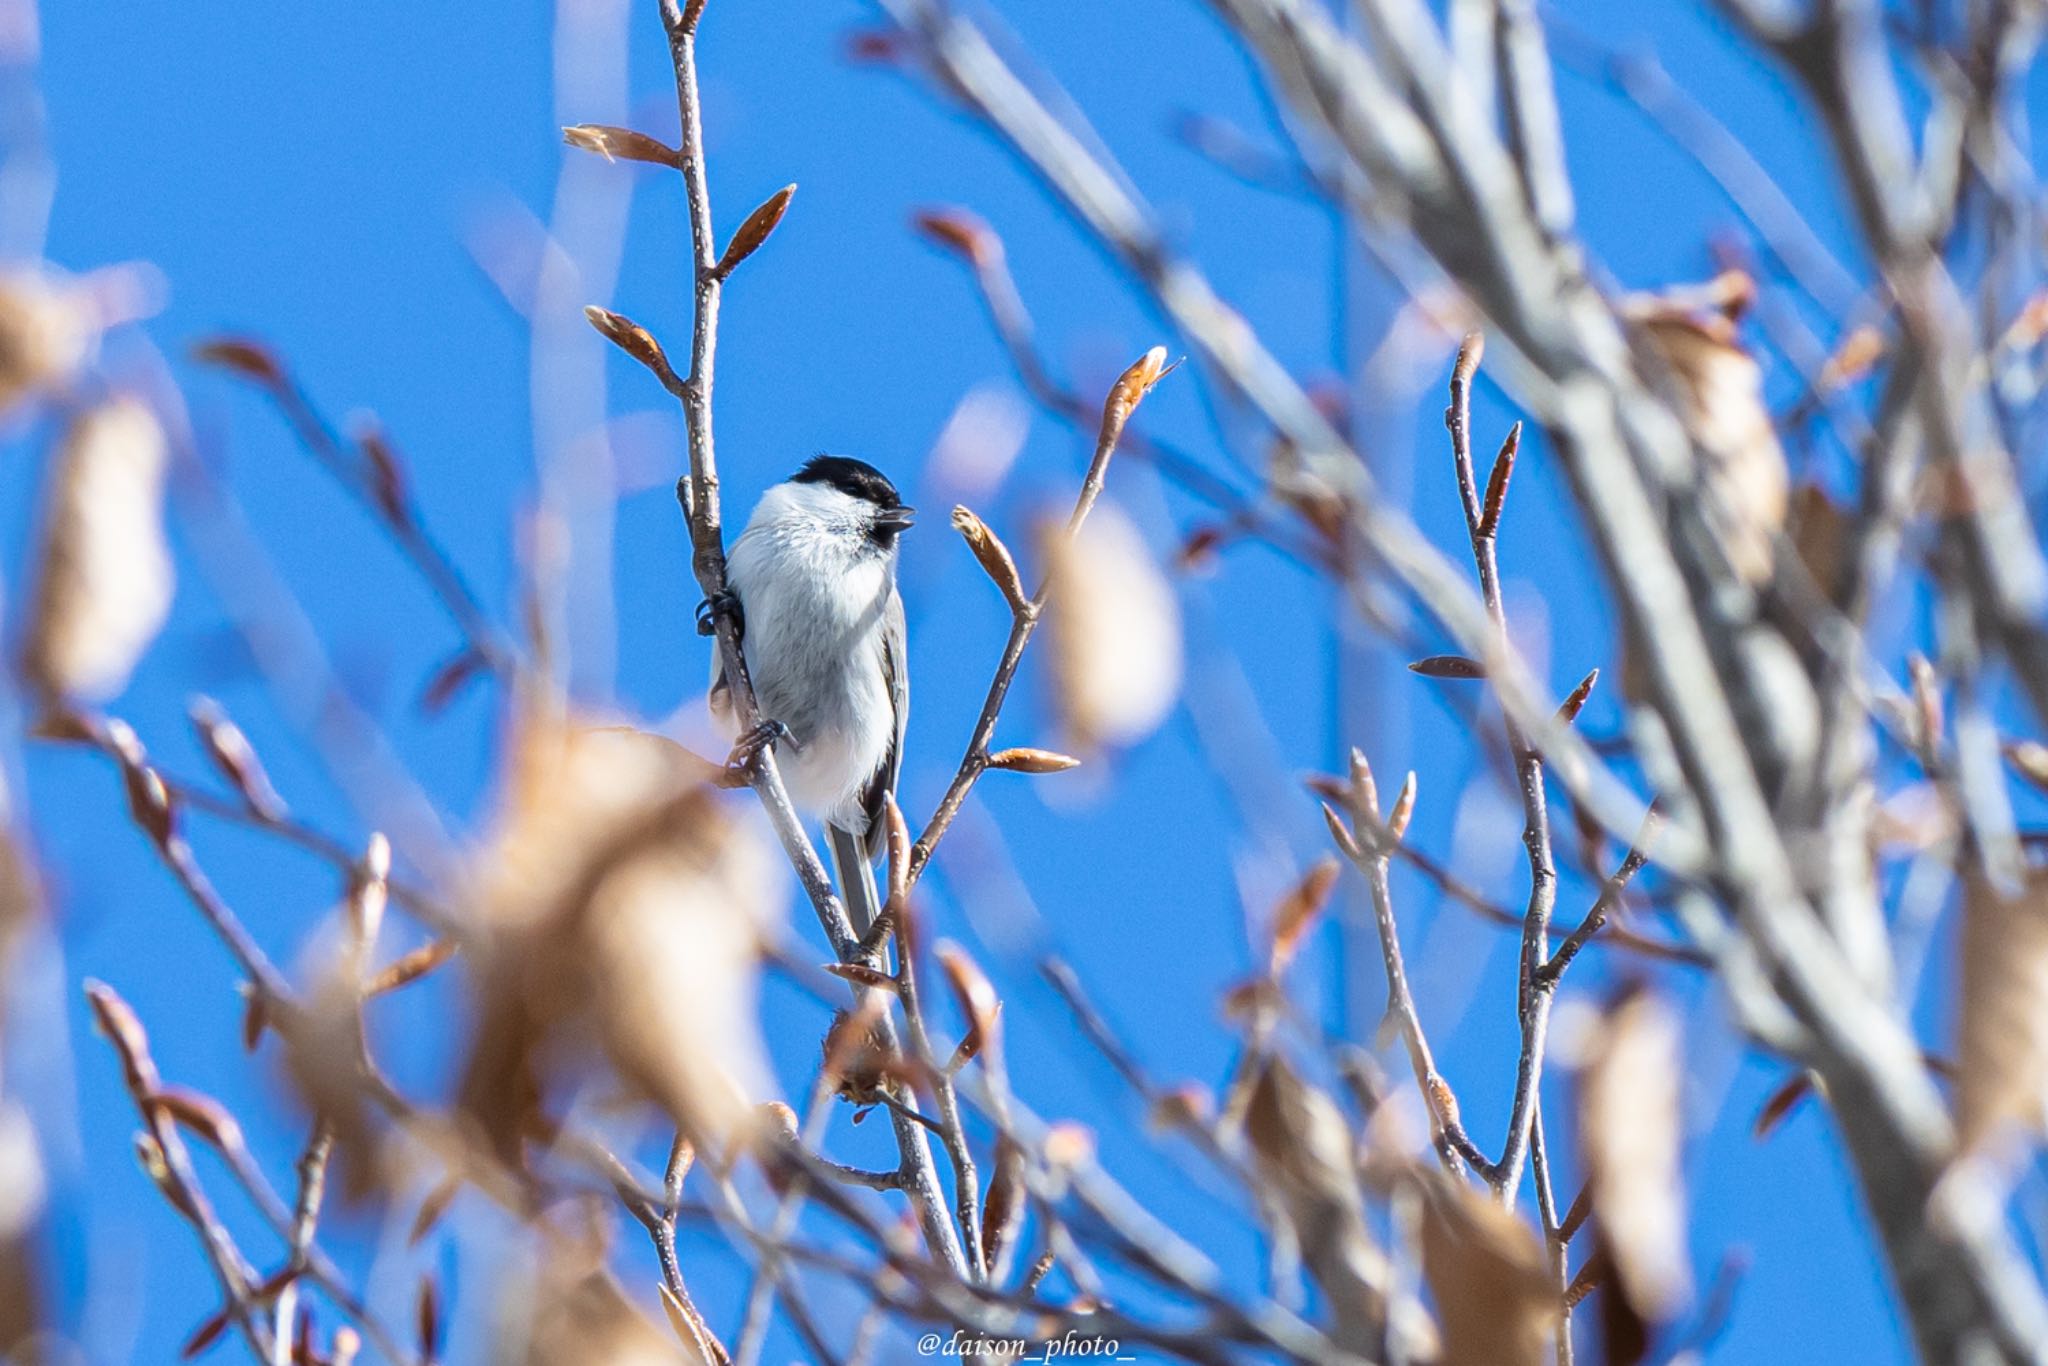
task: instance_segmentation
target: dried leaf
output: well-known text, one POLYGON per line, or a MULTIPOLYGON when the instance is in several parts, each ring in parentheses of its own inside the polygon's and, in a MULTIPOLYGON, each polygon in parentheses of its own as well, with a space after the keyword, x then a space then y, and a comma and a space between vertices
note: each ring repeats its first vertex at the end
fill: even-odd
POLYGON ((823 1041, 823 1073, 835 1079, 834 1093, 859 1105, 881 1104, 884 1086, 895 1069, 898 1058, 883 1027, 884 1009, 865 1002, 858 1009, 837 1011, 823 1041))
POLYGON ((54 273, 12 270, 0 274, 0 415, 9 412, 32 396, 59 388, 90 361, 99 343, 102 321, 87 291, 74 281, 54 273))
POLYGON ((622 160, 680 168, 681 156, 679 152, 654 138, 633 130, 611 126, 582 124, 565 127, 562 135, 566 144, 603 155, 609 161, 622 160))
POLYGON ((1725 317, 1697 318, 1680 309, 1653 301, 1630 310, 1646 342, 1666 362, 1684 400, 1687 425, 1706 459, 1706 485, 1713 495, 1710 510, 1736 572, 1752 585, 1763 582, 1772 572, 1773 538, 1786 524, 1789 494, 1787 463, 1764 400, 1761 367, 1741 346, 1725 317))
POLYGON ((1411 672, 1427 677, 1454 679, 1485 679, 1486 673, 1484 665, 1473 659, 1452 655, 1437 655, 1414 661, 1407 666, 1411 672))
POLYGON ((1444 1337, 1438 1366, 1539 1366, 1547 1360, 1550 1340, 1560 1307, 1541 1243, 1526 1222, 1471 1187, 1422 1172, 1417 1179, 1423 1187, 1421 1230, 1423 1273, 1438 1309, 1444 1337))
POLYGON ((189 704, 188 715, 203 749, 216 770, 233 786, 251 812, 265 820, 278 821, 285 815, 286 809, 253 747, 244 734, 213 699, 201 695, 189 704))
POLYGON ((596 1038, 620 1074, 697 1138, 714 1146, 746 1121, 757 1098, 774 1093, 756 1008, 760 953, 780 909, 774 858, 752 826, 735 821, 713 785, 718 771, 660 736, 538 714, 525 719, 516 731, 490 838, 478 853, 470 893, 472 922, 486 929, 477 964, 484 1005, 461 1093, 463 1106, 509 1156, 532 1121, 550 1068, 576 1066, 579 1041, 596 1038))
POLYGON ((1055 701, 1073 745, 1084 752, 1107 746, 1128 746, 1150 734, 1168 716, 1181 686, 1183 652, 1180 610, 1175 594, 1135 526, 1106 499, 1072 539, 1057 531, 1045 537, 1053 599, 1047 625, 1055 701))
POLYGON ((751 212, 730 240, 715 269, 717 276, 724 277, 764 245, 781 221, 798 187, 793 183, 784 187, 751 212))
POLYGON ((1967 1149, 2014 1127, 2037 1136, 2048 1132, 2048 871, 2029 870, 2024 888, 2012 896, 2002 892, 1980 871, 1971 871, 1964 885, 1958 1079, 1956 1105, 1960 1141, 1967 1149))
POLYGON ((2024 779, 2044 792, 2048 792, 2048 746, 2036 741, 2026 740, 2005 745, 2004 752, 2007 759, 2024 779))
POLYGON ((118 396, 80 414, 66 432, 44 504, 37 576, 23 661, 28 678, 47 698, 103 701, 119 693, 170 612, 175 570, 163 527, 163 501, 170 448, 154 413, 140 399, 118 396))
POLYGON ((1081 765, 1080 759, 1053 751, 1028 747, 1005 749, 990 755, 986 763, 987 768, 1033 774, 1048 774, 1068 771, 1081 765))
POLYGON ((1603 1247, 1614 1262, 1617 1286, 1637 1315, 1647 1324, 1669 1323, 1684 1307, 1692 1294, 1682 1177, 1680 1087, 1684 1072, 1678 1019, 1666 1003, 1645 990, 1626 995, 1608 1014, 1582 1078, 1578 1127, 1593 1211, 1603 1247))
POLYGON ((1273 929, 1269 961, 1269 974, 1277 979, 1291 964, 1310 929, 1327 903, 1341 870, 1341 864, 1335 858, 1324 858, 1316 863, 1279 903, 1272 916, 1273 929))
POLYGON ((1395 1313, 1390 1329, 1388 1300, 1394 1281, 1389 1260, 1370 1235, 1354 1163, 1354 1136, 1334 1099, 1301 1077, 1284 1058, 1274 1055, 1259 1061, 1243 1106, 1243 1126, 1262 1185, 1282 1206, 1300 1241, 1302 1260, 1335 1313, 1334 1335, 1339 1347, 1377 1357, 1371 1344, 1393 1335, 1403 1360, 1435 1357, 1434 1331, 1418 1308, 1395 1313))

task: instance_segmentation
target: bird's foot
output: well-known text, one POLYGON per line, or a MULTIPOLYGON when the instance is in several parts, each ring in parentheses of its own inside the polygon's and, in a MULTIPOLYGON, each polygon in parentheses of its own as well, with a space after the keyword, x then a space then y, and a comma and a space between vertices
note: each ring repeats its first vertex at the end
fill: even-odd
POLYGON ((764 719, 737 739, 727 759, 720 785, 727 787, 741 787, 749 785, 755 760, 772 745, 785 742, 793 750, 800 750, 800 744, 786 725, 778 720, 764 719))
POLYGON ((744 635, 744 615, 739 597, 730 590, 722 590, 703 600, 697 607, 695 619, 698 634, 706 637, 716 635, 717 621, 722 617, 729 619, 733 624, 736 638, 744 635))

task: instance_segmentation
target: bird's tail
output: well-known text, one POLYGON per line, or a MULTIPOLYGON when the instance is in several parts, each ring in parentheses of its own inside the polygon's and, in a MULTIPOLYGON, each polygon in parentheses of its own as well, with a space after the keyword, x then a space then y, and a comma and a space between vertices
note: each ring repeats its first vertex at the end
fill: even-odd
POLYGON ((866 839, 829 822, 826 828, 835 875, 846 903, 853 930, 857 936, 866 936, 879 916, 881 905, 866 839))

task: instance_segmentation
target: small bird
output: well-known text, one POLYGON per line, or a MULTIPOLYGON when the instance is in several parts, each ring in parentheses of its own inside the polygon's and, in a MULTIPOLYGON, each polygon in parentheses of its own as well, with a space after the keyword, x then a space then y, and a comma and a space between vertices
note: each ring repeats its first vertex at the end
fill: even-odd
MULTIPOLYGON (((823 818, 836 871, 856 933, 867 934, 880 910, 870 865, 881 841, 883 798, 897 783, 908 704, 905 616, 896 583, 897 539, 915 517, 890 480, 870 464, 845 456, 819 455, 763 495, 728 556, 729 599, 705 605, 705 613, 733 612, 763 723, 756 734, 737 737, 741 750, 771 743, 790 798, 799 808, 823 818)), ((723 665, 714 661, 709 707, 730 734, 737 730, 723 665)))

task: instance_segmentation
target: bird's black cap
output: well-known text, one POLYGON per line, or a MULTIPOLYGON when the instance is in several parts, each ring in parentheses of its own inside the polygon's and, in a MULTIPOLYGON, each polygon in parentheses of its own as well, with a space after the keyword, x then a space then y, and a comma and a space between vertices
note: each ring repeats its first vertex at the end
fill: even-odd
POLYGON ((826 484, 852 497, 866 500, 884 511, 904 507, 899 493, 891 481, 872 465, 854 458, 835 455, 819 455, 806 462, 792 478, 792 482, 826 484))

